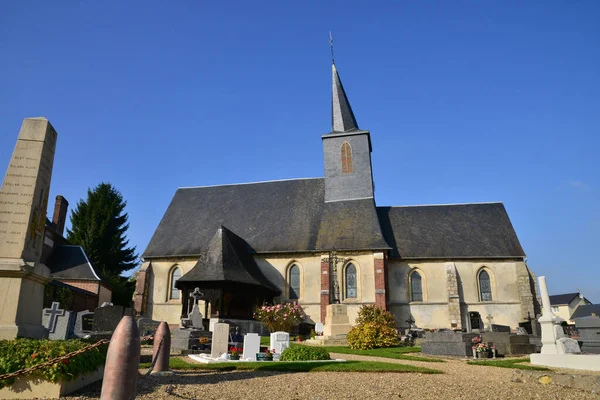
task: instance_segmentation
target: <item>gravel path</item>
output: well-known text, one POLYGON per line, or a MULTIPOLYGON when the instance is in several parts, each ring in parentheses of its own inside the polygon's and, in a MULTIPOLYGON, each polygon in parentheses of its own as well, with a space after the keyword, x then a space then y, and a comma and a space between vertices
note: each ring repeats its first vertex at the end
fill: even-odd
MULTIPOLYGON (((465 360, 449 360, 445 363, 431 363, 332 353, 332 357, 352 360, 381 361, 426 367, 441 370, 445 374, 431 375, 415 373, 339 373, 325 372, 303 373, 259 372, 219 372, 181 371, 168 378, 148 377, 139 377, 137 399, 257 399, 309 399, 313 400, 372 399, 491 399, 495 400, 508 399, 580 400, 597 399, 599 396, 577 390, 537 384, 511 383, 512 369, 466 365, 465 360)), ((99 398, 101 385, 96 382, 77 397, 66 397, 72 400, 90 400, 99 398)))

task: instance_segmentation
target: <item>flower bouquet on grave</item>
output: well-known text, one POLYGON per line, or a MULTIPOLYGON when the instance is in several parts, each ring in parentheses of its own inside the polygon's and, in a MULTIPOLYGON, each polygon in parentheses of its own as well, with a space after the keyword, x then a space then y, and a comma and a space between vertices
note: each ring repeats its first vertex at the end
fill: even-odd
POLYGON ((233 346, 229 348, 230 354, 230 360, 239 360, 241 355, 243 351, 243 348, 239 347, 235 347, 233 346))
POLYGON ((478 343, 476 347, 476 351, 478 355, 479 358, 489 358, 489 347, 484 343, 478 343))
POLYGON ((257 353, 256 356, 256 360, 259 361, 273 361, 273 353, 275 353, 275 349, 270 350, 268 349, 263 353, 257 353))

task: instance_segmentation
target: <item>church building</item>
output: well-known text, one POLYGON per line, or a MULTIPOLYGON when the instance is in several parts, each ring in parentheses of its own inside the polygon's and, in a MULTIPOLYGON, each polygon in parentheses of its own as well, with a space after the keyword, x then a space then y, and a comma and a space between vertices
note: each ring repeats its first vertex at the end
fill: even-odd
POLYGON ((177 325, 191 307, 189 294, 197 287, 205 294, 199 308, 207 318, 250 320, 255 307, 266 301, 297 301, 304 308, 310 323, 325 322, 326 305, 334 303, 346 304, 351 323, 362 305, 373 304, 391 311, 399 329, 414 323, 417 327, 433 329, 445 328, 469 331, 493 324, 510 325, 513 329, 539 313, 534 275, 526 264, 526 257, 503 204, 499 202, 439 205, 395 206, 376 205, 374 196, 371 133, 359 127, 334 63, 332 69, 332 131, 322 136, 325 177, 184 188, 178 189, 145 250, 134 296, 135 307, 138 314, 177 325))

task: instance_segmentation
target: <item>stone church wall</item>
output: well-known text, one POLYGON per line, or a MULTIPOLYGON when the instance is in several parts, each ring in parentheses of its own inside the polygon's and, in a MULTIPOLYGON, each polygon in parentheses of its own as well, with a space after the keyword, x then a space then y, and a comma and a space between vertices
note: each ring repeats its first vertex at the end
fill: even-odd
MULTIPOLYGON (((259 255, 254 258, 265 276, 282 290, 282 295, 279 300, 289 300, 289 292, 287 280, 288 270, 293 264, 299 265, 301 272, 300 297, 299 301, 308 316, 311 323, 321 322, 321 299, 321 260, 328 257, 328 254, 308 253, 304 254, 288 254, 265 256, 259 255)), ((352 324, 355 319, 362 304, 375 304, 374 256, 373 252, 361 252, 363 253, 341 254, 337 255, 347 260, 344 264, 338 264, 338 273, 343 304, 349 304, 348 313, 352 324), (357 268, 357 299, 344 299, 344 292, 342 275, 345 265, 351 261, 357 268)))
MULTIPOLYGON (((181 299, 169 299, 171 286, 170 275, 175 266, 180 267, 182 276, 194 267, 197 260, 174 260, 164 261, 152 261, 152 281, 149 287, 149 295, 147 300, 148 308, 146 316, 158 321, 165 321, 171 325, 179 325, 181 316, 181 299)), ((201 310, 203 310, 203 302, 201 301, 199 305, 201 310)))
POLYGON ((533 307, 533 296, 528 296, 524 293, 523 272, 526 267, 523 261, 502 260, 436 261, 408 261, 390 260, 388 264, 388 282, 389 288, 388 299, 389 309, 395 315, 398 327, 408 327, 407 321, 411 315, 418 327, 431 329, 448 328, 470 328, 468 312, 474 311, 479 312, 484 324, 488 325, 487 315, 493 316, 492 323, 506 325, 516 328, 519 322, 523 322, 528 309, 533 307), (490 276, 492 291, 492 301, 480 301, 478 275, 483 268, 490 276), (423 301, 410 301, 410 287, 409 276, 416 269, 422 278, 423 301), (456 315, 456 288, 457 286, 461 312, 461 321, 452 318, 450 314, 456 315), (455 267, 455 284, 448 278, 455 267))

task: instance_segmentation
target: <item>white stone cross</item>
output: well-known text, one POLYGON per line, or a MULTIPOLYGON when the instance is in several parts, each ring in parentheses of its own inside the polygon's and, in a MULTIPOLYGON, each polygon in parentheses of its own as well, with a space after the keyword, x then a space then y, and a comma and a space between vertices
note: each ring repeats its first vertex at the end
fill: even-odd
POLYGON ((53 302, 51 308, 49 309, 45 309, 44 312, 45 315, 50 316, 49 323, 49 330, 52 334, 55 331, 57 319, 58 316, 64 316, 65 314, 65 310, 63 309, 59 309, 60 304, 58 303, 60 302, 53 302))
POLYGON ((488 320, 488 328, 491 332, 492 330, 492 322, 491 322, 493 318, 493 317, 491 314, 487 314, 489 315, 485 318, 488 320))

